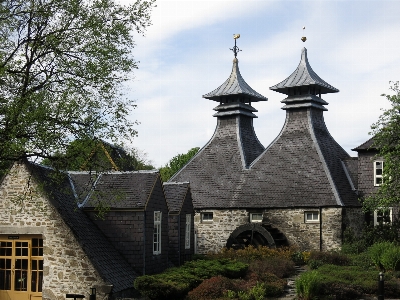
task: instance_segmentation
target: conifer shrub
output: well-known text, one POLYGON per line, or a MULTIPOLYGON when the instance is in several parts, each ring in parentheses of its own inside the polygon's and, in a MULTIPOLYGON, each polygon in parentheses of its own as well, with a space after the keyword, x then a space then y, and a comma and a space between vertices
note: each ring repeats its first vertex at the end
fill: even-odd
POLYGON ((134 281, 134 286, 141 294, 153 299, 181 299, 191 290, 196 287, 205 279, 220 275, 231 278, 237 278, 245 276, 248 266, 247 264, 238 261, 226 259, 218 259, 216 260, 201 260, 191 261, 178 268, 171 268, 160 274, 140 276, 134 281))

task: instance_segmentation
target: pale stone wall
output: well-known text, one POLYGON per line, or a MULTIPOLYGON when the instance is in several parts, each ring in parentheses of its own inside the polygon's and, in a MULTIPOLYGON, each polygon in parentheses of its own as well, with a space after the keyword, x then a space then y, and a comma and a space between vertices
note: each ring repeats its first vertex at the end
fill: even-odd
MULTIPOLYGON (((48 200, 39 193, 37 186, 30 177, 25 165, 16 164, 4 179, 0 187, 0 235, 41 235, 44 241, 44 258, 43 300, 58 300, 65 299, 65 293, 74 293, 85 294, 87 300, 89 298, 90 288, 97 285, 102 286, 106 284, 102 279, 89 260, 71 231, 48 200)), ((99 294, 97 299, 103 299, 104 295, 99 294)))
MULTIPOLYGON (((218 251, 224 247, 231 233, 238 227, 249 222, 249 212, 245 210, 203 210, 196 213, 195 218, 195 223, 197 230, 197 253, 203 253, 214 252, 218 251), (201 213, 204 212, 212 212, 214 217, 212 222, 201 222, 201 213)), ((295 209, 268 209, 263 211, 263 222, 269 224, 278 229, 286 236, 290 245, 298 247, 303 250, 320 250, 320 222, 310 223, 305 223, 305 212, 312 211, 319 212, 319 208, 299 208, 295 209)), ((342 243, 342 208, 322 208, 322 250, 330 250, 340 248, 342 243)))
POLYGON ((216 252, 220 250, 224 247, 231 233, 239 226, 249 222, 249 213, 245 210, 204 210, 195 213, 194 222, 197 229, 197 253, 204 254, 211 252, 216 252), (213 212, 213 222, 201 222, 201 212, 213 212))

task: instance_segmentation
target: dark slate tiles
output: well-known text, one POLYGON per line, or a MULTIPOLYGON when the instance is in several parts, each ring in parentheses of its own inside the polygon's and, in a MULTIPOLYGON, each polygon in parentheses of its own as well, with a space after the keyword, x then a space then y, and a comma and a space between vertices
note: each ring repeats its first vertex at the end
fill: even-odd
MULTIPOLYGON (((95 207, 100 203, 107 205, 111 208, 128 209, 144 209, 146 205, 159 174, 157 171, 138 171, 134 172, 112 172, 102 173, 93 186, 93 191, 89 196, 87 200, 84 204, 84 208, 95 207)), ((82 180, 74 182, 79 186, 76 189, 82 189, 80 186, 86 183, 82 180)), ((88 178, 86 174, 82 174, 82 177, 88 178)), ((76 173, 74 178, 77 178, 76 173)))
POLYGON ((289 95, 289 88, 296 87, 312 86, 316 86, 319 90, 321 94, 339 92, 339 90, 335 88, 326 82, 317 75, 313 70, 310 65, 308 61, 307 54, 307 49, 303 48, 302 50, 300 63, 295 71, 287 78, 278 84, 274 86, 270 87, 270 89, 282 93, 289 95))
POLYGON ((104 280, 113 284, 113 292, 117 293, 121 291, 133 288, 133 282, 138 275, 134 271, 127 262, 109 242, 105 236, 81 209, 76 209, 76 200, 72 190, 69 178, 65 173, 54 176, 54 171, 50 169, 31 163, 29 167, 35 179, 42 184, 45 192, 64 221, 68 225, 83 249, 94 266, 104 280))
POLYGON ((169 213, 179 213, 181 209, 187 193, 188 193, 189 187, 189 182, 167 182, 163 184, 163 187, 167 203, 169 211, 169 213))
POLYGON ((216 89, 209 93, 203 95, 203 99, 204 98, 216 101, 221 101, 221 97, 225 97, 233 95, 239 95, 243 96, 251 102, 263 101, 267 101, 267 98, 263 96, 251 88, 245 81, 241 75, 239 70, 237 57, 233 61, 232 71, 228 79, 220 86, 216 89))

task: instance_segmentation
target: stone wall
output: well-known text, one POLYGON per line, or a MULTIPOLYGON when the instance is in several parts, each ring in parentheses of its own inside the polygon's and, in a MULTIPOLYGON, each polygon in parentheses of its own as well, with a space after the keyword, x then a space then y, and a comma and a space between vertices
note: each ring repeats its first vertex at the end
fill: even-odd
MULTIPOLYGON (((322 208, 322 232, 320 229, 320 222, 308 223, 305 222, 305 212, 319 212, 319 208, 266 209, 263 213, 263 222, 269 224, 278 229, 286 236, 290 245, 296 246, 303 250, 321 250, 330 250, 340 248, 342 243, 342 208, 322 208), (320 237, 322 234, 322 243, 320 247, 320 237)), ((224 247, 231 233, 238 227, 249 222, 249 212, 245 210, 204 210, 196 212, 195 219, 195 224, 197 228, 197 247, 198 253, 205 253, 218 251, 224 247), (213 221, 201 221, 201 212, 213 212, 213 221)))
MULTIPOLYGON (((36 185, 30 176, 25 166, 16 164, 4 179, 0 187, 0 235, 22 235, 26 237, 30 235, 39 235, 43 238, 44 250, 43 259, 44 263, 43 300, 58 300, 65 299, 65 293, 80 293, 89 298, 90 287, 106 285, 89 260, 71 231, 48 200, 40 194, 36 185)), ((98 296, 102 300, 101 292, 98 296)))
POLYGON ((210 252, 216 252, 224 247, 231 233, 239 226, 249 222, 249 213, 245 210, 203 210, 195 213, 194 221, 197 229, 197 253, 204 254, 210 252), (213 212, 213 221, 209 221, 203 222, 201 219, 201 212, 213 212))
POLYGON ((344 208, 343 218, 345 229, 351 230, 353 234, 357 235, 361 234, 362 231, 366 224, 366 216, 362 209, 363 208, 344 208))

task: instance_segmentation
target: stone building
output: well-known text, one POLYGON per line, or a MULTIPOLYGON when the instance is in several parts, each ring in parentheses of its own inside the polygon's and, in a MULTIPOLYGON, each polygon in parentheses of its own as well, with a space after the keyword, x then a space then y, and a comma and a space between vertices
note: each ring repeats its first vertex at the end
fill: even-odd
MULTIPOLYGON (((92 287, 97 289, 97 299, 122 299, 138 296, 132 285, 138 275, 162 272, 168 265, 169 242, 168 235, 168 209, 159 173, 155 171, 94 173, 84 172, 56 172, 49 168, 27 162, 15 163, 0 185, 0 300, 41 299, 65 299, 66 293, 83 294, 88 298, 92 287), (102 207, 109 209, 105 215, 99 216, 102 207)), ((190 197, 184 203, 186 213, 190 214, 190 201, 190 197)), ((194 250, 194 246, 185 253, 190 256, 194 250)), ((193 234, 193 222, 189 232, 193 234)))
POLYGON ((339 92, 338 90, 320 78, 312 69, 307 58, 307 50, 303 48, 300 62, 296 70, 287 79, 269 89, 286 95, 283 108, 286 112, 286 121, 280 133, 266 149, 259 141, 253 129, 252 119, 256 117, 252 102, 268 100, 252 89, 244 80, 239 71, 238 61, 235 56, 230 77, 218 88, 202 97, 219 102, 216 109, 217 126, 214 134, 208 143, 176 174, 172 177, 170 181, 189 181, 196 213, 195 221, 199 254, 218 250, 225 246, 236 248, 248 245, 268 245, 273 247, 281 245, 296 245, 303 249, 325 250, 339 248, 341 244, 343 230, 350 226, 357 232, 364 223, 364 216, 362 212, 354 182, 353 160, 331 136, 322 117, 328 103, 321 98, 322 94, 339 92))

